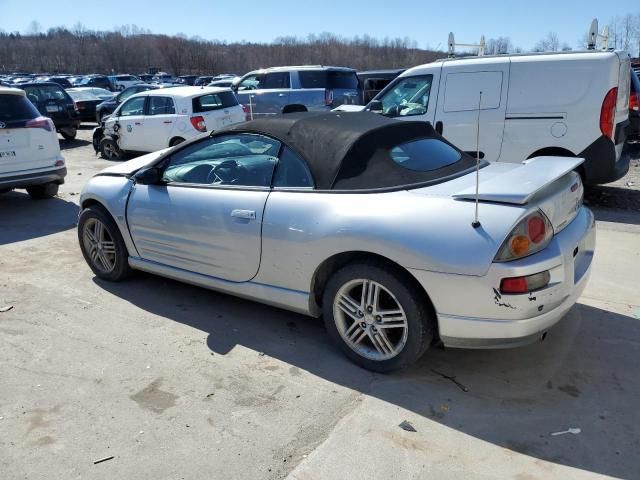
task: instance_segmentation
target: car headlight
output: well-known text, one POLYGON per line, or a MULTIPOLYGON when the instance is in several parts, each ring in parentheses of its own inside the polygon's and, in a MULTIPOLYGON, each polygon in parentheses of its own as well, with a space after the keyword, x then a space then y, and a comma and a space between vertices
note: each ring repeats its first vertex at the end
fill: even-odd
POLYGON ((503 262, 522 258, 535 253, 545 248, 551 240, 553 236, 553 228, 550 222, 546 216, 540 209, 520 221, 517 226, 513 229, 500 248, 494 260, 496 262, 503 262))

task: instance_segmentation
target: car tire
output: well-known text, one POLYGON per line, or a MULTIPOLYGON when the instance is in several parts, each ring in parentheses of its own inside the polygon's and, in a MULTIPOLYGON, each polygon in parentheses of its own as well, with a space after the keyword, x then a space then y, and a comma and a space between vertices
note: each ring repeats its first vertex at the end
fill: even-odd
POLYGON ((77 128, 73 127, 69 127, 69 128, 60 129, 60 133, 63 138, 68 141, 71 141, 75 139, 77 135, 77 128))
POLYGON ((122 236, 118 227, 104 208, 95 205, 86 208, 81 212, 78 222, 78 239, 82 253, 88 265, 96 276, 107 281, 119 281, 129 276, 133 272, 128 263, 128 252, 122 236))
POLYGON ((325 325, 331 338, 353 362, 371 371, 384 373, 403 368, 416 362, 427 350, 436 334, 436 322, 428 302, 416 287, 413 279, 399 268, 391 268, 380 261, 350 263, 339 270, 329 279, 324 292, 322 305, 325 325), (362 298, 365 288, 370 292, 378 291, 377 301, 358 303, 355 298, 362 298))
POLYGON ((169 144, 170 147, 173 147, 182 143, 186 140, 180 137, 178 137, 172 139, 169 144))
POLYGON ((25 188, 32 199, 48 199, 53 197, 57 195, 59 188, 59 183, 50 182, 45 184, 39 185, 29 186, 25 188))
POLYGON ((104 138, 99 142, 99 146, 98 148, 102 158, 109 160, 120 160, 124 157, 123 153, 120 149, 115 140, 111 138, 104 138))

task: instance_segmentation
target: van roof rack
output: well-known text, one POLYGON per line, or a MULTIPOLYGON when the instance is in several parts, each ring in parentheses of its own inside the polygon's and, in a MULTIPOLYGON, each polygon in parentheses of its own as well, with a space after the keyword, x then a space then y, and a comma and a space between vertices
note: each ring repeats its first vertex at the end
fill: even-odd
POLYGON ((610 35, 608 26, 605 26, 602 31, 602 33, 598 33, 598 22, 597 18, 594 18, 591 23, 588 34, 588 41, 587 50, 596 50, 596 45, 599 38, 600 42, 600 51, 609 51, 609 41, 610 35))
POLYGON ((484 56, 486 45, 485 39, 484 35, 481 35, 479 44, 472 44, 456 43, 453 32, 450 31, 448 39, 448 58, 455 58, 455 48, 458 47, 478 48, 478 56, 484 56))

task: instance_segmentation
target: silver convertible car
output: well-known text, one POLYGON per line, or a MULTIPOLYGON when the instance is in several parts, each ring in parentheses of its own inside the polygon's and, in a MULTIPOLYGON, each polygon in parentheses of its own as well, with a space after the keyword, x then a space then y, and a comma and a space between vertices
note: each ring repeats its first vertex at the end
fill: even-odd
POLYGON ((123 279, 133 270, 141 270, 313 316, 323 316, 329 335, 353 361, 373 371, 389 371, 414 363, 434 341, 453 347, 483 348, 519 346, 539 339, 575 304, 588 279, 595 246, 594 216, 582 203, 583 187, 576 170, 582 159, 542 156, 519 164, 480 163, 443 139, 425 122, 399 122, 371 113, 292 113, 240 124, 106 169, 90 180, 82 192, 78 236, 84 257, 97 277, 114 281, 123 279), (474 222, 477 197, 479 222, 474 222))

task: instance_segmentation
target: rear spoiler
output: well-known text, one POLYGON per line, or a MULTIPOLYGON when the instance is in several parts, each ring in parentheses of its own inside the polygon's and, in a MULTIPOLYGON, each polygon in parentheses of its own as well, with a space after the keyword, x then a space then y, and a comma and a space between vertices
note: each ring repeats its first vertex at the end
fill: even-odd
MULTIPOLYGON (((478 190, 478 200, 483 201, 523 205, 529 202, 539 191, 578 167, 584 162, 584 158, 546 156, 539 156, 522 162, 522 166, 513 169, 484 181, 481 178, 478 190)), ((475 200, 476 196, 475 185, 453 195, 453 198, 460 199, 475 200)))

